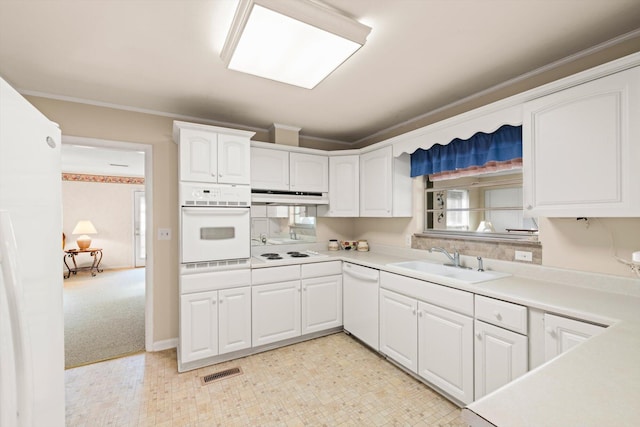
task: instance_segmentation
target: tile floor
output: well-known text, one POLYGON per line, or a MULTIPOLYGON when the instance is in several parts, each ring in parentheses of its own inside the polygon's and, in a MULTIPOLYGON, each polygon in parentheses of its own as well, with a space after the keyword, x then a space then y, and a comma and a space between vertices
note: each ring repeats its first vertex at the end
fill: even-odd
POLYGON ((175 350, 141 354, 66 370, 66 426, 297 426, 463 426, 459 408, 343 333, 337 334, 181 374, 177 374, 175 350), (241 375, 202 385, 199 377, 235 366, 244 370, 241 375))

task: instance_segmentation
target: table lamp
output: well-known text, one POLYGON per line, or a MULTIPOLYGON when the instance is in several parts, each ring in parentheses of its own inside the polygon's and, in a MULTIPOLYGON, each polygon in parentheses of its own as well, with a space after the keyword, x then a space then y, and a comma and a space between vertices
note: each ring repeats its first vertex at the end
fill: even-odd
POLYGON ((97 234, 97 231, 91 221, 87 220, 82 220, 77 223, 72 233, 76 235, 80 235, 77 239, 77 244, 79 249, 84 250, 90 247, 91 243, 91 239, 87 234, 97 234))

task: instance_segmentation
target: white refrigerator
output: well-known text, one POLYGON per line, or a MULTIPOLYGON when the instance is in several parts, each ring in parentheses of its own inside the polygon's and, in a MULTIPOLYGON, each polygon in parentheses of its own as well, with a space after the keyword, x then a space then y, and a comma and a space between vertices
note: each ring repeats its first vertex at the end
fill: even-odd
POLYGON ((61 133, 57 125, 49 120, 0 77, 0 426, 7 427, 39 426, 62 427, 65 423, 63 301, 61 175, 60 151, 61 133))

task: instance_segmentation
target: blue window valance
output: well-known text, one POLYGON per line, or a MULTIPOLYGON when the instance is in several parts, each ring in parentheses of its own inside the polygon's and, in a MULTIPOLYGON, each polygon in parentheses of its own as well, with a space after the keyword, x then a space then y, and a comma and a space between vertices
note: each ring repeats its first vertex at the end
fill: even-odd
POLYGON ((492 162, 504 162, 522 158, 522 126, 503 125, 493 133, 478 132, 467 140, 455 139, 445 145, 436 144, 427 150, 419 149, 411 154, 411 177, 434 174, 465 169, 473 167, 480 167, 492 162))

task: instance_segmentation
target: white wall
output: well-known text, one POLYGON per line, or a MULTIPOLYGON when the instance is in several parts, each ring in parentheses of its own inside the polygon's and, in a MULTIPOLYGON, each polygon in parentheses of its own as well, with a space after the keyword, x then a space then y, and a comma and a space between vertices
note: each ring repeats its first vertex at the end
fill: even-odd
MULTIPOLYGON (((104 269, 115 268, 134 267, 133 213, 134 205, 134 191, 144 191, 144 185, 137 185, 113 183, 104 183, 69 181, 62 181, 63 216, 63 231, 67 237, 66 249, 77 248, 76 240, 78 236, 72 234, 73 229, 79 220, 91 220, 99 234, 89 236, 93 239, 91 247, 103 248, 103 257, 101 265, 104 269)), ((84 265, 91 265, 91 258, 87 253, 76 256, 78 263, 84 265)))

